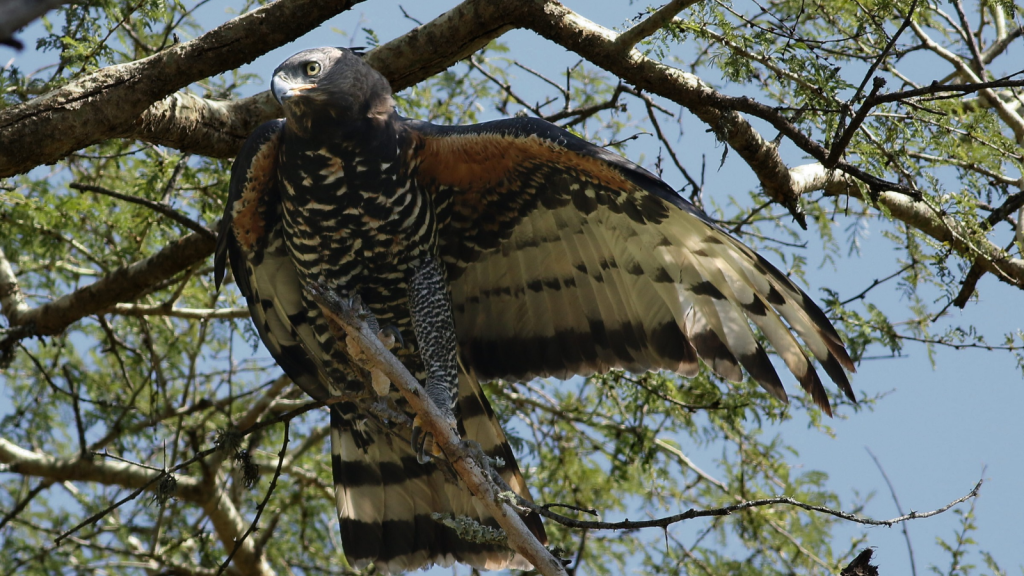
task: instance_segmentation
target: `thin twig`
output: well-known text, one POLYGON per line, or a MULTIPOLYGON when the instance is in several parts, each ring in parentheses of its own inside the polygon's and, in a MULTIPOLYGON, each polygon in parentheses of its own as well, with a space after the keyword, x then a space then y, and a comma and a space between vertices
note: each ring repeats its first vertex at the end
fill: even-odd
MULTIPOLYGON (((859 99, 868 81, 872 77, 879 66, 886 58, 903 32, 911 25, 912 19, 918 0, 914 0, 910 7, 904 20, 900 27, 889 40, 880 55, 875 58, 850 102, 854 102, 859 99)), ((847 144, 855 126, 856 122, 852 123, 849 129, 844 129, 847 109, 844 108, 837 126, 836 143, 841 142, 845 137, 847 144)), ((830 153, 829 159, 831 163, 824 163, 828 168, 834 167, 834 162, 838 159, 839 155, 845 147, 845 143, 841 146, 834 144, 830 153)), ((870 107, 866 100, 857 115, 865 114, 870 107)), ((878 79, 876 78, 872 96, 881 88, 877 85, 878 79)))
POLYGON ((289 421, 283 421, 284 426, 282 447, 278 454, 278 463, 273 477, 266 493, 263 499, 257 507, 254 519, 250 524, 228 556, 220 566, 217 572, 216 576, 220 576, 228 566, 235 554, 241 547, 242 544, 255 529, 264 510, 270 498, 277 486, 277 482, 280 476, 289 441, 289 421))
MULTIPOLYGON (((898 513, 902 516, 904 513, 895 490, 887 474, 877 458, 869 448, 865 448, 875 463, 883 477, 890 491, 892 497, 897 508, 898 513)), ((907 545, 911 566, 912 576, 916 576, 916 565, 911 540, 909 534, 907 523, 902 523, 902 531, 907 545)))
POLYGON ((985 273, 985 270, 980 260, 976 259, 971 265, 963 281, 960 289, 956 297, 952 300, 951 304, 962 310, 965 308, 969 300, 974 294, 978 282, 985 273))
POLYGON ((214 239, 217 235, 211 230, 165 204, 134 196, 123 194, 100 186, 77 183, 70 183, 68 187, 76 190, 101 194, 146 207, 167 217, 195 232, 214 239))
POLYGON ((788 505, 833 516, 856 523, 873 526, 889 526, 916 519, 922 519, 938 515, 961 503, 977 496, 984 480, 979 480, 975 487, 967 494, 935 510, 927 512, 912 512, 886 520, 877 520, 822 506, 808 504, 789 497, 776 497, 747 501, 725 507, 701 510, 691 509, 683 513, 657 519, 641 521, 604 522, 596 521, 581 521, 563 516, 522 498, 517 499, 517 504, 570 528, 581 528, 597 530, 633 530, 642 528, 657 527, 663 528, 681 521, 701 517, 727 516, 739 511, 755 508, 777 505, 788 505))
POLYGON ((702 190, 700 186, 682 165, 675 153, 675 152, 661 128, 655 116, 655 104, 649 96, 639 91, 633 91, 632 93, 643 101, 656 134, 660 141, 665 145, 670 157, 677 168, 690 185, 693 191, 698 192, 702 190))
POLYGON ((866 288, 856 295, 840 302, 839 305, 844 306, 854 301, 862 299, 866 296, 866 294, 876 287, 900 275, 909 269, 915 266, 917 262, 911 262, 895 272, 883 278, 876 279, 866 288))
POLYGON ((849 125, 841 134, 830 150, 829 155, 822 163, 828 169, 834 168, 837 162, 844 152, 853 136, 863 123, 874 104, 872 99, 885 85, 885 80, 880 77, 875 77, 873 84, 872 89, 866 100, 859 109, 849 125))
POLYGON ((969 82, 958 84, 936 84, 914 89, 876 95, 871 100, 872 104, 878 104, 899 101, 910 98, 949 92, 956 92, 967 94, 994 88, 1001 88, 1024 87, 1024 80, 1009 80, 1013 77, 1019 75, 1023 72, 1017 72, 1003 78, 987 82, 969 82))

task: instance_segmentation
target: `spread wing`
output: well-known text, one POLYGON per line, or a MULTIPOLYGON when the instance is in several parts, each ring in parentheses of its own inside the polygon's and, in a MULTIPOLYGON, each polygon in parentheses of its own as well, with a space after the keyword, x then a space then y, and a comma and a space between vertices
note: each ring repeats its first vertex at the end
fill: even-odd
POLYGON ((788 398, 774 367, 751 328, 753 322, 818 406, 831 416, 830 404, 815 369, 794 333, 851 400, 855 399, 844 369, 855 371, 844 344, 821 309, 789 279, 758 254, 725 232, 653 174, 540 119, 510 119, 470 126, 450 127, 407 121, 417 147, 418 183, 433 193, 441 224, 439 250, 448 270, 460 346, 481 378, 522 378, 594 373, 617 367, 635 371, 666 369, 688 376, 697 374, 699 357, 718 375, 733 382, 742 379, 741 366, 762 386, 784 402, 788 398))
MULTIPOLYGON (((447 565, 457 560, 483 569, 529 566, 502 546, 462 541, 453 529, 432 520, 431 513, 450 513, 470 517, 487 526, 497 527, 497 523, 461 482, 454 481, 435 463, 419 464, 408 438, 389 438, 395 431, 371 421, 355 402, 331 404, 331 453, 337 505, 344 549, 351 564, 359 568, 373 562, 382 573, 412 570, 432 563, 447 565)), ((284 120, 276 120, 261 125, 249 138, 233 164, 229 193, 215 257, 215 280, 222 283, 229 260, 237 286, 247 301, 252 320, 264 344, 291 379, 314 399, 324 400, 343 391, 364 390, 362 377, 346 361, 338 361, 337 341, 320 324, 322 316, 303 294, 302 283, 284 243, 278 186, 279 152, 284 120)), ((459 372, 459 427, 464 437, 478 441, 487 454, 505 461, 498 471, 518 494, 530 497, 508 442, 473 373, 459 372)), ((531 514, 525 520, 542 541, 547 541, 539 517, 531 514)))

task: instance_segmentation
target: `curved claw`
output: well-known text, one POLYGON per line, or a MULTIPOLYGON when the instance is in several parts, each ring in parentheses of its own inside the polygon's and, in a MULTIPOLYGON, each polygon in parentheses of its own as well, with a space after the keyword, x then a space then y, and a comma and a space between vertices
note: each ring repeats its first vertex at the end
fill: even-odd
POLYGON ((378 340, 389 350, 393 350, 397 346, 400 348, 404 348, 405 344, 400 332, 396 326, 392 325, 388 325, 378 330, 377 335, 378 340))
POLYGON ((418 464, 426 464, 430 461, 436 450, 436 445, 433 441, 432 434, 424 431, 420 425, 420 420, 418 416, 414 419, 411 434, 411 447, 416 456, 418 464), (429 455, 426 449, 428 442, 432 448, 429 455))

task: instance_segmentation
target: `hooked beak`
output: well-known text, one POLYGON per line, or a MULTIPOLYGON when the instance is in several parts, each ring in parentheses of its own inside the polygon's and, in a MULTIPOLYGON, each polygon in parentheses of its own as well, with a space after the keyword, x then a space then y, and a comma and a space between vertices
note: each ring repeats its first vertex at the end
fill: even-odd
POLYGON ((314 88, 316 84, 293 84, 279 76, 275 75, 272 80, 271 86, 273 95, 278 102, 283 105, 285 101, 300 94, 304 91, 314 88))

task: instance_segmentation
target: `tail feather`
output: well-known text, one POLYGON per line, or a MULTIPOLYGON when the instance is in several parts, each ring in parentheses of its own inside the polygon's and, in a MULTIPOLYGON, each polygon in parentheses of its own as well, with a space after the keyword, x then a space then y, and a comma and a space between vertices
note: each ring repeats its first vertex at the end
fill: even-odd
MULTIPOLYGON (((471 518, 483 525, 496 528, 498 524, 485 508, 451 472, 442 470, 436 462, 419 464, 407 437, 345 409, 343 404, 332 407, 331 426, 332 456, 336 497, 344 550, 350 564, 360 569, 372 563, 383 574, 412 570, 434 564, 445 566, 460 562, 482 569, 529 568, 529 563, 504 546, 471 542, 459 537, 455 530, 433 519, 431 514, 440 513, 471 518)), ((460 370, 459 431, 465 439, 477 441, 487 455, 500 457, 503 462, 497 470, 515 492, 526 498, 530 496, 508 443, 475 377, 460 370)), ((533 532, 546 543, 546 535, 538 516, 530 515, 524 519, 533 532)))

